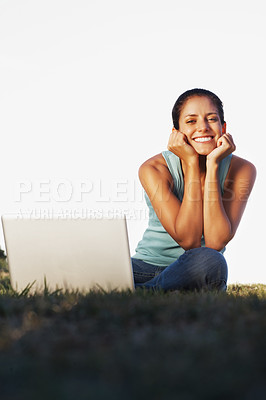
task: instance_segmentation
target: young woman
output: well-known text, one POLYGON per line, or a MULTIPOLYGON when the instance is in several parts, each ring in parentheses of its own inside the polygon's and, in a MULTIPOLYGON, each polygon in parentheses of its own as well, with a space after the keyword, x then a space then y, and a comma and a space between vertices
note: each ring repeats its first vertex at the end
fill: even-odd
POLYGON ((232 137, 226 130, 222 101, 213 93, 204 89, 193 89, 184 93, 177 99, 172 112, 174 126, 168 142, 168 150, 151 158, 142 164, 139 170, 139 177, 145 192, 146 201, 149 208, 149 225, 136 249, 136 254, 131 258, 136 287, 152 289, 175 290, 183 289, 187 290, 206 289, 226 290, 227 276, 227 264, 223 255, 226 245, 235 235, 256 177, 256 169, 250 162, 232 154, 236 148, 232 137))

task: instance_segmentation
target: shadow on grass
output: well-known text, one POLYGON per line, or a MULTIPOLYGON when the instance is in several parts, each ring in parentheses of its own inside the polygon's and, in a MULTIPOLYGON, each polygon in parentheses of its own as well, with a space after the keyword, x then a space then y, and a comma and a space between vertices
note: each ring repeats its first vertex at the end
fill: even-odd
POLYGON ((202 399, 263 399, 266 390, 265 375, 266 285, 229 285, 227 293, 209 292, 151 292, 143 290, 105 293, 101 291, 92 291, 85 293, 66 291, 49 292, 48 288, 41 294, 30 294, 29 288, 19 293, 12 290, 8 275, 2 276, 0 294, 0 377, 1 399, 73 399, 77 397, 81 400, 90 399, 179 399, 183 400, 202 399))

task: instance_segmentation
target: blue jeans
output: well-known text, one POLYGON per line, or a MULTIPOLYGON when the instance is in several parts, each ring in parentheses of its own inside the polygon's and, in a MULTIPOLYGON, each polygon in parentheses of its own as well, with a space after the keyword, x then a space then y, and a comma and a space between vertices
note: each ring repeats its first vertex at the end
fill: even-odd
POLYGON ((206 247, 201 247, 188 250, 174 262, 168 266, 162 267, 147 263, 138 259, 132 258, 132 263, 135 287, 145 288, 153 290, 159 289, 166 290, 199 290, 201 289, 225 291, 228 287, 226 286, 228 273, 226 260, 221 253, 213 249, 206 247))

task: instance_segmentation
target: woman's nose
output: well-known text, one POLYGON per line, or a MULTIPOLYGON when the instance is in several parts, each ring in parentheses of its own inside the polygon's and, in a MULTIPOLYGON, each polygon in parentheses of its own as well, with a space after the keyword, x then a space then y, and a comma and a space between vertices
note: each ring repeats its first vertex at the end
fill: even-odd
POLYGON ((208 130, 209 128, 208 122, 206 121, 200 121, 198 124, 197 129, 199 132, 203 132, 208 130))

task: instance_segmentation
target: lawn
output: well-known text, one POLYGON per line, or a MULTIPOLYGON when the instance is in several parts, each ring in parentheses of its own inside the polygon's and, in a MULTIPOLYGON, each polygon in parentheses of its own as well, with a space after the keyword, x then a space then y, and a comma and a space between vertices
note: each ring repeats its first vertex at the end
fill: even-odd
POLYGON ((146 291, 101 293, 47 293, 29 296, 25 293, 16 293, 11 290, 6 266, 3 262, 0 277, 0 400, 85 399, 160 399, 164 400, 221 399, 235 399, 254 400, 266 398, 266 285, 231 285, 226 293, 203 293, 190 292, 150 293, 146 291))

